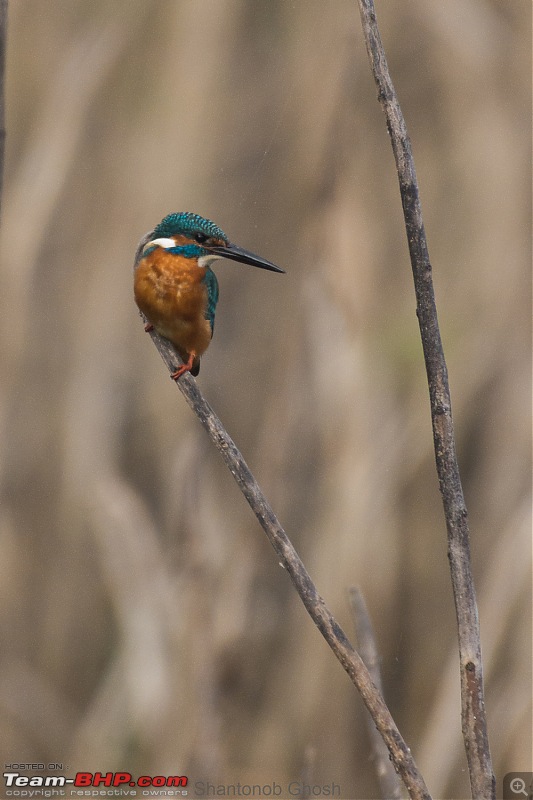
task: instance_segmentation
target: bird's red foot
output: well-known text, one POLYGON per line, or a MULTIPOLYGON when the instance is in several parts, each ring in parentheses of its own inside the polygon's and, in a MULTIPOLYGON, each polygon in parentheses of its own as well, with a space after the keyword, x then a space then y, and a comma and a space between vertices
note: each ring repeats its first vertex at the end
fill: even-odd
POLYGON ((190 372, 193 366, 195 355, 194 353, 190 353, 187 363, 183 364, 179 367, 170 375, 171 379, 175 381, 179 379, 185 372, 190 372))
POLYGON ((146 323, 144 327, 144 331, 147 332, 149 332, 153 330, 154 328, 154 326, 150 323, 146 323))

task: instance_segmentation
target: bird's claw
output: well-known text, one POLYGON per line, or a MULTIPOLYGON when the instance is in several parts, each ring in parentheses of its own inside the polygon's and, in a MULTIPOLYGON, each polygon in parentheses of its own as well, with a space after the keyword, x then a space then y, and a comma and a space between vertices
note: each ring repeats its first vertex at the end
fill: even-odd
POLYGON ((183 364, 170 375, 171 380, 176 381, 186 372, 187 372, 191 371, 187 364, 183 364))
POLYGON ((174 381, 178 380, 185 372, 189 372, 193 369, 195 354, 190 352, 189 357, 187 362, 181 365, 172 373, 170 377, 174 381))

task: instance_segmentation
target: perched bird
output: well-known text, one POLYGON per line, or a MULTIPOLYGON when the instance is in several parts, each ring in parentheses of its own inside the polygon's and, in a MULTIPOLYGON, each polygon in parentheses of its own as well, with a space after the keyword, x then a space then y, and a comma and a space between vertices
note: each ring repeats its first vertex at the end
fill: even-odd
POLYGON ((156 227, 142 248, 135 265, 134 282, 134 294, 137 305, 148 321, 145 330, 154 329, 174 344, 184 363, 170 376, 175 380, 188 371, 197 376, 200 366, 200 358, 209 345, 213 334, 215 315, 219 294, 218 282, 210 266, 216 259, 225 258, 280 273, 285 272, 272 263, 231 243, 221 229, 211 221, 190 212, 168 214, 156 227))

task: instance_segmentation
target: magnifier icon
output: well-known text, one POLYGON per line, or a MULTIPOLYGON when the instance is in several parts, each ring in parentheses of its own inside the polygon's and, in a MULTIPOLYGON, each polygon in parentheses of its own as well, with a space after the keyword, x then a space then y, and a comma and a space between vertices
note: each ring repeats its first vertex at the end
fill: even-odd
POLYGON ((526 785, 525 781, 521 778, 516 778, 510 781, 510 787, 511 791, 515 794, 523 794, 527 799, 528 793, 526 790, 526 785))

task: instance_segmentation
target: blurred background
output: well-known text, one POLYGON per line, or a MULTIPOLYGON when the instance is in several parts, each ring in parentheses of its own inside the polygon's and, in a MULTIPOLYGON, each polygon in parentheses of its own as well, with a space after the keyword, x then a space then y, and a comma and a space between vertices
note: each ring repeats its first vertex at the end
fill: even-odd
MULTIPOLYGON (((393 154, 369 70, 356 0, 56 0, 16 0, 9 8, 7 79, 7 153, 1 244, 0 529, 0 736, 3 762, 56 761, 80 771, 130 770, 133 774, 178 774, 215 783, 336 782, 347 799, 379 796, 361 700, 307 615, 251 512, 169 376, 140 321, 132 296, 132 261, 138 239, 170 211, 190 210, 211 218, 236 242, 287 269, 284 277, 222 261, 216 269, 221 291, 215 337, 202 362, 199 384, 246 458, 327 602, 351 638, 348 587, 360 586, 374 622, 388 704, 435 798, 470 796, 460 723, 458 655, 443 513, 435 471, 427 389, 393 154)), ((505 771, 531 769, 530 313, 530 4, 522 0, 377 2, 378 21, 414 150, 449 373, 460 463, 470 522, 482 634, 489 732, 499 786, 505 771)))

